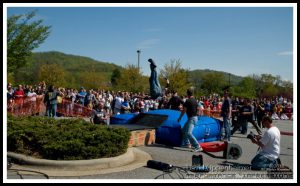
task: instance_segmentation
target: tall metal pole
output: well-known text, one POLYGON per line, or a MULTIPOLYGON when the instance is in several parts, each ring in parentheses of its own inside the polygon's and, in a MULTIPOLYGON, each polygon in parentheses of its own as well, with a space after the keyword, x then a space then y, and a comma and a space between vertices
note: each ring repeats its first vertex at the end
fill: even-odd
POLYGON ((138 56, 138 70, 140 70, 140 55, 141 51, 139 50, 137 50, 138 56))

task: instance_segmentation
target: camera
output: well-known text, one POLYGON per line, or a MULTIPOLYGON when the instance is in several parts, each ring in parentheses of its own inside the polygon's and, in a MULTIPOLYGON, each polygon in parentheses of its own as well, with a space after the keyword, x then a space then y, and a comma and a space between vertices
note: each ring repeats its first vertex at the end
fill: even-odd
POLYGON ((252 139, 256 138, 255 137, 255 134, 252 132, 250 132, 247 136, 247 138, 252 139))

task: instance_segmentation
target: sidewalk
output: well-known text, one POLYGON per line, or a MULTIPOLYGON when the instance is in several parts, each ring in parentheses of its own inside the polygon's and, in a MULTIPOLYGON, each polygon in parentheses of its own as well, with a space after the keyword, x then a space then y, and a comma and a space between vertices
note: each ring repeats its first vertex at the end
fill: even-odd
POLYGON ((152 159, 150 155, 143 151, 133 147, 128 149, 125 154, 116 157, 108 158, 97 159, 87 160, 63 161, 59 161, 42 159, 37 159, 27 156, 10 152, 6 155, 13 160, 18 162, 18 164, 13 163, 11 167, 7 170, 12 176, 14 172, 23 174, 36 175, 47 175, 48 177, 71 176, 80 176, 95 175, 112 173, 114 172, 129 171, 146 165, 148 160, 152 159))

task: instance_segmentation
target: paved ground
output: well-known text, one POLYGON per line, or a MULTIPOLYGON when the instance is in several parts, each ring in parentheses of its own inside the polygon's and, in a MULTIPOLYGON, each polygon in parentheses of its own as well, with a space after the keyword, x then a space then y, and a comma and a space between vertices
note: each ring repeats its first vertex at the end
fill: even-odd
MULTIPOLYGON (((129 171, 125 171, 100 175, 68 177, 64 176, 56 177, 48 177, 51 179, 156 179, 178 179, 182 178, 197 179, 201 178, 212 179, 220 179, 224 178, 229 179, 258 179, 263 178, 270 179, 270 175, 267 176, 268 171, 257 171, 249 170, 249 165, 257 150, 257 146, 251 143, 252 142, 243 135, 239 134, 237 131, 232 138, 232 143, 235 143, 241 146, 243 152, 241 157, 236 160, 229 159, 227 160, 223 158, 221 152, 209 153, 202 152, 204 165, 208 166, 212 170, 208 173, 194 173, 189 171, 187 172, 177 169, 168 174, 165 174, 161 171, 149 168, 145 166, 129 171)), ((137 148, 150 154, 154 160, 163 162, 185 168, 191 166, 192 162, 192 155, 199 154, 186 149, 175 148, 157 144, 153 144, 155 145, 139 147, 137 148)), ((280 157, 283 164, 293 170, 297 168, 293 158, 297 149, 293 149, 293 136, 287 135, 281 135, 281 152, 280 157)), ((8 180, 11 179, 46 179, 47 175, 36 173, 8 170, 7 175, 8 180)), ((275 125, 282 131, 289 132, 293 132, 293 121, 274 121, 275 125)), ((249 123, 249 128, 248 133, 252 131, 256 133, 255 129, 249 123)), ((286 176, 286 173, 283 178, 292 178, 286 176)))

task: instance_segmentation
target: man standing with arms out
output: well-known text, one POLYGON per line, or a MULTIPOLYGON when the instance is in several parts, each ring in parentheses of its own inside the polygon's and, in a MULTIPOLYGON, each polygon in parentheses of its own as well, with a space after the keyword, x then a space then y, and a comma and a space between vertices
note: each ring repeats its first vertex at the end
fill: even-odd
POLYGON ((257 144, 260 148, 260 152, 251 160, 252 169, 257 170, 259 170, 263 168, 275 168, 276 165, 277 167, 280 151, 280 132, 278 128, 272 124, 272 118, 269 116, 264 116, 262 120, 262 124, 268 129, 264 132, 263 136, 257 135, 251 138, 252 143, 257 144))
POLYGON ((225 90, 224 93, 224 100, 222 104, 221 111, 221 117, 223 117, 223 125, 221 131, 221 137, 222 137, 224 141, 230 141, 231 132, 230 127, 230 121, 232 109, 231 104, 231 100, 228 95, 228 90, 225 90), (225 132, 225 136, 222 136, 222 133, 224 127, 225 132))
POLYGON ((187 93, 188 98, 183 105, 183 109, 179 118, 178 119, 178 123, 186 112, 188 119, 183 128, 182 127, 183 138, 183 142, 182 146, 190 148, 191 146, 190 142, 194 148, 194 152, 198 152, 202 151, 202 149, 199 144, 197 140, 193 135, 192 133, 195 125, 197 124, 199 112, 200 112, 200 109, 196 100, 193 96, 193 94, 191 90, 189 89, 188 88, 187 93))

